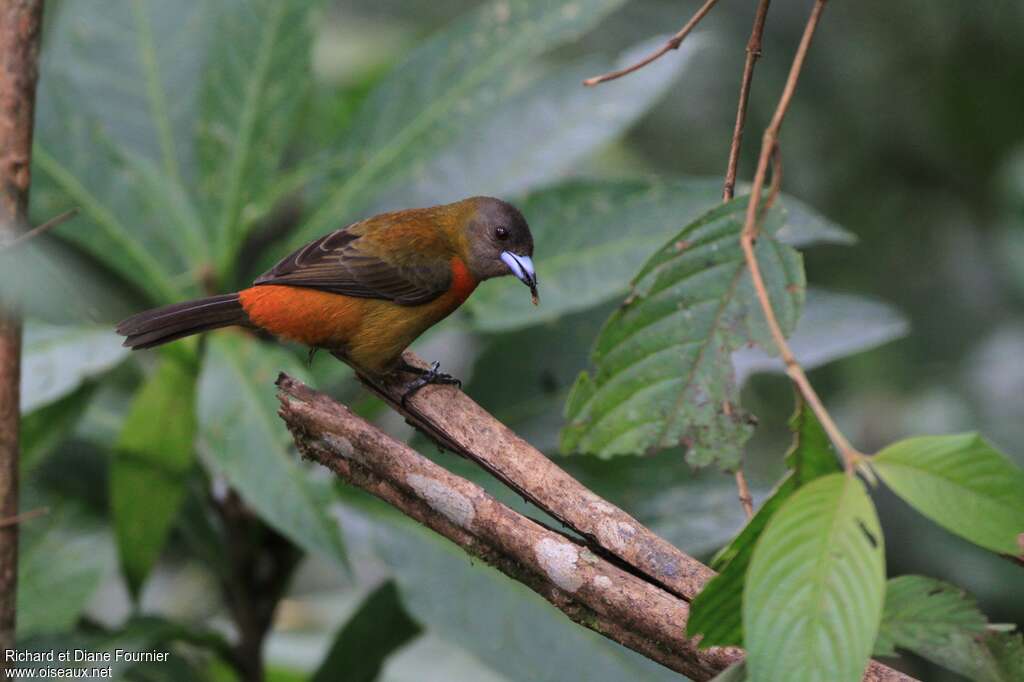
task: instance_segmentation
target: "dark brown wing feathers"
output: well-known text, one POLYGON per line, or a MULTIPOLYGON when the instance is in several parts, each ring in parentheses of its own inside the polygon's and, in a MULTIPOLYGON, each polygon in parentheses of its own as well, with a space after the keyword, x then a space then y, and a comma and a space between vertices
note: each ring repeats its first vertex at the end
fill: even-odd
POLYGON ((269 284, 308 287, 353 297, 384 299, 403 305, 420 305, 434 300, 451 286, 451 274, 447 259, 441 258, 435 263, 426 258, 412 258, 402 265, 373 252, 375 247, 379 250, 380 239, 369 241, 357 230, 362 224, 356 224, 321 237, 292 253, 255 281, 255 285, 269 284))

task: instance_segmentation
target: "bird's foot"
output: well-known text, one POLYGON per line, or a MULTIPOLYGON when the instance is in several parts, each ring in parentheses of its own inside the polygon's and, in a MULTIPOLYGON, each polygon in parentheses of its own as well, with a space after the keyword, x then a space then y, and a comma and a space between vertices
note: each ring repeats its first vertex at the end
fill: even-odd
POLYGON ((316 345, 309 348, 307 359, 307 367, 311 367, 314 359, 319 349, 316 345))
POLYGON ((401 398, 402 407, 407 407, 407 401, 413 397, 424 386, 431 384, 454 385, 461 388, 462 384, 461 380, 439 371, 439 363, 434 361, 428 370, 408 364, 403 360, 398 369, 402 371, 417 375, 415 379, 406 385, 406 389, 401 398))

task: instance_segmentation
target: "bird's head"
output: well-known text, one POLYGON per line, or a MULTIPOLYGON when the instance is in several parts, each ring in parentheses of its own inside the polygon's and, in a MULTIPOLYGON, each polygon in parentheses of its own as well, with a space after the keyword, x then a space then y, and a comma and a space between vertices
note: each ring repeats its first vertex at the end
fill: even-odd
POLYGON ((530 228, 520 211, 506 202, 491 197, 475 197, 466 201, 472 206, 469 218, 465 225, 465 258, 467 266, 477 281, 512 274, 529 287, 535 304, 537 303, 537 278, 532 260, 534 245, 530 228))

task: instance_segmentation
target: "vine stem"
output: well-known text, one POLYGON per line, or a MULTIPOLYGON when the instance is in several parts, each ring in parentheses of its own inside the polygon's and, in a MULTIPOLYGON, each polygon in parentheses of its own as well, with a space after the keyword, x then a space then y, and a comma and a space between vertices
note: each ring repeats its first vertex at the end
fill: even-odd
POLYGON ((851 474, 863 454, 856 450, 842 433, 823 404, 791 350, 780 327, 768 294, 754 249, 759 232, 758 211, 768 168, 777 148, 779 132, 789 107, 812 40, 827 0, 815 0, 780 99, 769 125, 764 131, 758 163, 746 212, 744 227, 740 239, 746 262, 751 274, 753 284, 772 336, 784 363, 786 372, 810 406, 842 458, 846 471, 851 474))
POLYGON ((683 27, 659 48, 639 61, 627 67, 598 76, 592 77, 584 80, 583 84, 589 87, 620 78, 636 71, 644 67, 660 58, 670 51, 678 49, 682 42, 719 1, 717 0, 707 0, 683 27))

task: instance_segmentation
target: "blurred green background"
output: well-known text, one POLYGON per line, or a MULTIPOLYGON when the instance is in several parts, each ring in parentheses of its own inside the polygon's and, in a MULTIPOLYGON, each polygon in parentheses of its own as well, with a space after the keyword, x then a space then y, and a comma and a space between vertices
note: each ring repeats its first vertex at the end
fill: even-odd
MULTIPOLYGON (((373 679, 323 662, 335 642, 341 666, 379 653, 363 643, 353 613, 374 614, 362 635, 379 643, 383 680, 673 680, 669 672, 570 623, 542 600, 371 500, 297 464, 275 413, 272 378, 285 368, 358 407, 392 433, 413 437, 403 422, 366 397, 343 367, 325 356, 303 368, 304 352, 229 333, 162 353, 124 354, 110 328, 122 315, 175 298, 240 287, 291 245, 368 213, 489 193, 518 201, 536 231, 543 304, 534 312, 515 281, 482 286, 469 309, 428 334, 414 348, 465 380, 468 393, 554 457, 564 397, 605 317, 647 254, 717 199, 733 124, 739 78, 755 3, 721 3, 679 52, 625 80, 588 90, 576 85, 681 26, 697 3, 637 2, 498 3, 479 11, 526 22, 481 44, 466 1, 104 3, 62 1, 48 4, 32 205, 37 223, 73 205, 83 214, 6 272, 32 317, 26 337, 24 509, 51 508, 24 526, 18 641, 26 647, 171 648, 175 663, 120 669, 126 679, 232 679, 238 674, 220 656, 236 632, 224 585, 239 577, 223 509, 233 487, 253 513, 242 526, 257 554, 283 535, 304 553, 274 616, 264 652, 269 679, 373 679)), ((1021 465, 1024 458, 1024 80, 1021 3, 868 2, 829 3, 782 135, 785 198, 813 287, 794 345, 814 370, 810 376, 856 446, 868 453, 907 435, 978 429, 1021 465)), ((743 521, 730 475, 691 471, 677 451, 646 458, 561 458, 570 471, 690 553, 707 558, 743 521)), ((878 491, 890 575, 922 572, 968 588, 994 622, 1024 622, 1020 569, 940 530, 884 491, 878 491)), ((759 500, 781 473, 791 389, 755 352, 737 356, 745 406, 761 419, 745 460, 759 500)), ((750 180, 761 130, 770 116, 809 8, 807 1, 773 5, 752 93, 741 179, 750 180)), ((535 515, 473 468, 415 439, 421 450, 535 515)), ((899 663, 922 679, 947 679, 919 660, 899 663)))

